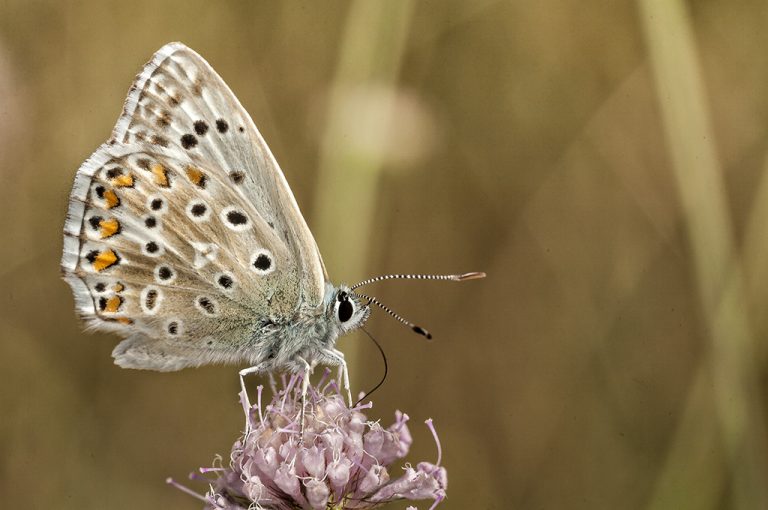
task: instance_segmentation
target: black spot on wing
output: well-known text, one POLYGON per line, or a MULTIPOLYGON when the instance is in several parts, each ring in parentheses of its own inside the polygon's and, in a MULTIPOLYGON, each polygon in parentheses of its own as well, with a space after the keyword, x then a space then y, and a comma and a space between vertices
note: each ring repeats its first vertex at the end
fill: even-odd
POLYGON ((154 289, 150 289, 146 294, 145 299, 145 305, 148 310, 153 310, 157 305, 158 291, 154 289))
POLYGON ((203 120, 199 120, 195 122, 194 123, 194 129, 197 135, 203 136, 204 135, 208 132, 209 128, 208 124, 204 121, 203 120))
POLYGON ((215 315, 217 310, 216 311, 216 306, 212 299, 205 296, 202 296, 197 299, 197 303, 201 310, 205 313, 209 315, 215 315))
POLYGON ((262 253, 257 256, 253 264, 255 268, 259 270, 264 271, 268 270, 272 266, 272 262, 271 258, 267 255, 262 253))
POLYGON ((192 206, 190 210, 193 216, 197 217, 201 217, 202 216, 206 213, 207 209, 205 205, 201 203, 197 203, 193 205, 192 206))
POLYGON ((197 138, 192 134, 187 133, 183 135, 180 139, 181 144, 184 149, 189 149, 193 148, 197 146, 198 142, 197 138))
POLYGON ((234 283, 233 279, 230 276, 226 275, 222 275, 218 277, 217 282, 222 288, 227 289, 231 289, 234 283))
POLYGON ((165 266, 161 266, 158 270, 158 276, 160 280, 166 281, 172 278, 173 276, 173 272, 169 267, 165 266))
POLYGON ((122 169, 118 167, 114 167, 107 170, 106 174, 107 178, 112 179, 113 179, 119 176, 123 173, 122 169))
POLYGON ((229 223, 233 225, 244 225, 249 221, 246 215, 240 211, 234 210, 228 212, 226 216, 229 223))
POLYGON ((88 221, 92 229, 97 230, 98 230, 100 226, 100 222, 101 222, 103 218, 98 216, 92 216, 88 221))

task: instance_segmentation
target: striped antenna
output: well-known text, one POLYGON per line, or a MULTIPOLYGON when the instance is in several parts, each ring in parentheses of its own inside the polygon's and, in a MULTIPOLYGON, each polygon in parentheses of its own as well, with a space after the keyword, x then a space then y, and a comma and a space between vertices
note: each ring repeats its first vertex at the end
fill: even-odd
MULTIPOLYGON (((484 272, 468 272, 470 273, 447 275, 415 274, 391 274, 374 277, 359 283, 349 289, 354 290, 360 287, 373 283, 385 280, 394 279, 408 279, 431 280, 463 281, 483 278, 487 276, 484 272)), ((374 300, 372 301, 386 310, 387 308, 374 300)))
POLYGON ((433 336, 425 329, 418 326, 404 318, 379 301, 374 297, 355 292, 356 295, 369 301, 368 305, 374 303, 400 322, 410 328, 415 332, 429 339, 433 336))

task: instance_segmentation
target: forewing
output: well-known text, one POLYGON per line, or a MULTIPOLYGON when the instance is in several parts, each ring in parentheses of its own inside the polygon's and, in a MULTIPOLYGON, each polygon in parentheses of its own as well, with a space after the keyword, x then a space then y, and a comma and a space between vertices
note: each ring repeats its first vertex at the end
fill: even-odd
POLYGON ((250 202, 265 222, 278 233, 298 261, 298 277, 302 303, 314 306, 321 304, 324 295, 326 274, 317 246, 280 168, 249 115, 222 79, 200 55, 180 43, 170 43, 159 50, 138 76, 126 100, 124 111, 113 132, 113 139, 120 143, 147 141, 215 163, 222 172, 222 180, 227 179, 244 200, 250 202))

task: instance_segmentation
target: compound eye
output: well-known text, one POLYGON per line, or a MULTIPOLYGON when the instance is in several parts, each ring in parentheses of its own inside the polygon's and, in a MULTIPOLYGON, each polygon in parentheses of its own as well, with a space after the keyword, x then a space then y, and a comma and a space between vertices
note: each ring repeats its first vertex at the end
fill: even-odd
POLYGON ((339 321, 343 323, 349 321, 353 314, 353 304, 349 300, 345 298, 344 300, 340 301, 337 312, 339 321))

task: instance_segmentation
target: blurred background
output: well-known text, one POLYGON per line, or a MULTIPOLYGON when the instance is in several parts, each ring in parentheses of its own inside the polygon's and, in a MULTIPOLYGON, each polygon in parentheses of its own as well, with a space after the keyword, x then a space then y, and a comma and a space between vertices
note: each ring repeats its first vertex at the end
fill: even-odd
MULTIPOLYGON (((391 370, 370 414, 389 424, 396 408, 409 412, 415 441, 410 461, 434 460, 437 452, 423 421, 432 416, 441 439, 450 482, 444 509, 768 509, 768 477, 766 337, 768 330, 768 143, 768 4, 761 1, 606 0, 281 2, 275 1, 60 2, 0 0, 0 303, 0 486, 5 508, 199 508, 199 502, 164 484, 229 452, 242 424, 235 367, 213 367, 163 374, 118 369, 109 357, 117 337, 83 334, 68 286, 59 277, 62 229, 71 182, 80 163, 109 136, 131 81, 155 50, 167 42, 181 40, 204 56, 225 79, 253 117, 279 161, 320 246, 333 280, 352 283, 384 272, 488 272, 488 279, 463 283, 387 282, 369 290, 400 313, 431 330, 436 339, 429 343, 376 311, 368 327, 385 348, 391 370)), ((371 342, 358 333, 339 342, 351 360, 354 390, 367 390, 380 379, 383 363, 371 342)))

